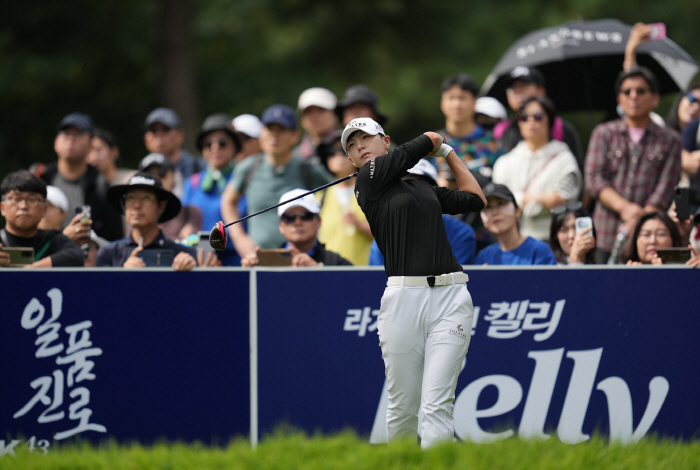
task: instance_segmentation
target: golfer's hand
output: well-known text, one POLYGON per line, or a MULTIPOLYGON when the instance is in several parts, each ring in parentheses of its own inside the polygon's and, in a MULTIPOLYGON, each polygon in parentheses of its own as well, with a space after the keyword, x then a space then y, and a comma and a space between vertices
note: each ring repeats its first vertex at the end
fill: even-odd
POLYGON ((194 257, 189 254, 184 252, 179 252, 175 257, 173 261, 172 266, 175 271, 186 271, 190 270, 195 267, 197 263, 194 257))
POLYGON ((222 266, 221 262, 216 255, 215 251, 208 251, 206 255, 204 253, 206 252, 202 249, 197 249, 197 262, 200 267, 209 267, 222 266))
MULTIPOLYGON (((10 264, 10 257, 9 253, 5 252, 0 252, 0 266, 6 266, 10 264)), ((0 248, 2 248, 2 244, 0 244, 0 248)))
POLYGON ((291 263, 293 267, 316 267, 322 265, 315 261, 306 253, 302 253, 295 249, 290 249, 292 254, 292 258, 291 263))
POLYGON ((257 254, 260 248, 256 247, 254 251, 246 256, 242 257, 241 264, 244 267, 250 267, 255 266, 259 264, 259 260, 257 254))
POLYGON ((128 259, 124 262, 123 267, 126 268, 142 268, 146 266, 146 265, 142 259, 137 256, 143 249, 143 247, 138 247, 133 250, 128 259))
POLYGON ((88 224, 84 224, 80 222, 82 215, 80 214, 76 214, 67 227, 63 230, 63 234, 75 242, 77 245, 81 246, 89 241, 92 221, 90 220, 88 224))

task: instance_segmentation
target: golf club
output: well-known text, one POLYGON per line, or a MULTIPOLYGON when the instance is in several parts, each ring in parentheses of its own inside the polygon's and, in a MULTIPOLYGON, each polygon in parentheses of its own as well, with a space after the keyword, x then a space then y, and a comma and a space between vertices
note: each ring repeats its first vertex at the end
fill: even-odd
POLYGON ((216 250, 221 251, 225 249, 227 242, 227 238, 225 228, 232 225, 243 221, 288 203, 329 187, 356 176, 357 172, 312 190, 288 200, 267 208, 260 211, 224 225, 222 221, 217 222, 211 230, 209 242, 211 247, 216 250))

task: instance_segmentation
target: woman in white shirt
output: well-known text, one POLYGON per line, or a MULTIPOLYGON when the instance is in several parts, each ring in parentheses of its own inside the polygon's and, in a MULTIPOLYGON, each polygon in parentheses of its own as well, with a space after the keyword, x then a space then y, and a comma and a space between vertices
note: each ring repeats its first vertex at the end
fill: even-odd
POLYGON ((566 144, 551 138, 551 127, 556 115, 554 105, 546 96, 536 96, 523 101, 518 113, 518 123, 523 140, 510 152, 500 157, 496 162, 493 169, 493 182, 507 186, 511 189, 522 212, 520 219, 521 234, 541 240, 548 240, 551 221, 550 209, 579 198, 582 187, 582 176, 576 159, 566 144))

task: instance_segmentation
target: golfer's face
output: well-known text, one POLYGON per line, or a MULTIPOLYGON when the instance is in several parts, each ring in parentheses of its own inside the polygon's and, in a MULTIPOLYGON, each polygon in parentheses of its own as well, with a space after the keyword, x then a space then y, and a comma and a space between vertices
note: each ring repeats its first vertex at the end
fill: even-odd
POLYGON ((373 159, 386 154, 390 144, 390 140, 389 136, 376 135, 372 135, 362 131, 357 131, 351 136, 346 145, 347 153, 349 158, 356 167, 360 168, 369 161, 373 159))

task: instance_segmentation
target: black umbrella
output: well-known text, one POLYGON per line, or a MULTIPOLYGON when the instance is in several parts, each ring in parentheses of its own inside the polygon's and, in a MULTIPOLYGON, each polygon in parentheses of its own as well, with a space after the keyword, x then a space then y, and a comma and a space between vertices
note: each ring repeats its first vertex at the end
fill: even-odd
MULTIPOLYGON (((615 80, 622 68, 625 49, 632 27, 615 19, 569 22, 559 26, 535 31, 523 36, 506 51, 486 80, 480 94, 493 96, 506 104, 506 90, 509 73, 517 66, 537 67, 545 77, 547 93, 560 111, 585 110, 612 110, 616 105, 614 89, 615 80)), ((660 81, 660 94, 686 89, 698 70, 698 66, 691 56, 670 39, 648 41, 637 48, 637 61, 639 65, 649 68, 660 81)))

